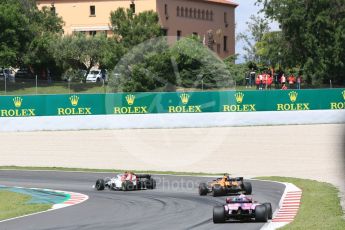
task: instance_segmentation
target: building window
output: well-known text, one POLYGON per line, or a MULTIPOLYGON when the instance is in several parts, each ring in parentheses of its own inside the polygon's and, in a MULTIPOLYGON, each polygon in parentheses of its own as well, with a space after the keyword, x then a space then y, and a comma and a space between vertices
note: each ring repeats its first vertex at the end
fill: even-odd
POLYGON ((191 7, 189 10, 189 17, 192 18, 193 16, 193 11, 191 7))
POLYGON ((185 17, 188 17, 188 8, 185 8, 185 17))
POLYGON ((180 16, 180 7, 178 5, 176 10, 177 12, 177 16, 180 16))
POLYGON ((91 36, 95 36, 97 32, 95 31, 89 31, 89 35, 91 36))
POLYGON ((181 7, 181 17, 184 17, 184 9, 185 8, 181 7))
POLYGON ((162 28, 161 31, 162 29, 163 36, 167 36, 168 34, 168 29, 162 28))
POLYGON ((228 23, 227 14, 228 13, 224 12, 224 19, 225 27, 228 27, 228 23))
POLYGON ((209 11, 207 9, 206 14, 206 20, 209 20, 209 11))
POLYGON ((202 18, 201 17, 201 12, 199 8, 198 13, 198 19, 202 18))
POLYGON ((166 3, 165 5, 165 14, 167 17, 168 13, 168 7, 166 3))
POLYGON ((177 40, 180 40, 182 32, 179 30, 177 32, 177 40))
POLYGON ((206 19, 205 18, 205 12, 206 11, 202 10, 202 20, 206 19))
POLYGON ((228 43, 227 39, 228 41, 228 37, 226 36, 224 36, 223 43, 224 51, 227 52, 228 50, 227 43, 228 43))
POLYGON ((213 11, 211 11, 210 14, 210 20, 213 21, 213 11))
POLYGON ((96 6, 92 5, 90 7, 90 16, 96 16, 95 7, 96 6))
POLYGON ((194 18, 197 18, 197 11, 194 7, 194 18))
POLYGON ((135 8, 135 5, 134 0, 130 5, 130 10, 131 10, 134 15, 136 10, 135 8))
POLYGON ((56 15, 56 9, 54 5, 54 2, 53 4, 52 2, 51 7, 50 9, 52 14, 55 15, 56 15))

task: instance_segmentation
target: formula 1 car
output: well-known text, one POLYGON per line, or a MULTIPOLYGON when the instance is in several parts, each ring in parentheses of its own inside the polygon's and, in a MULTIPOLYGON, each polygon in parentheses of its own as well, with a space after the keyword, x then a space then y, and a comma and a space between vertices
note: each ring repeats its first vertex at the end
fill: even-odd
POLYGON ((116 190, 129 191, 136 190, 151 189, 155 189, 156 187, 156 181, 148 174, 139 174, 129 173, 125 172, 127 173, 119 174, 115 177, 111 178, 108 177, 103 179, 99 179, 97 180, 95 185, 94 186, 98 191, 103 190, 107 188, 111 190, 116 190))
POLYGON ((252 187, 250 182, 245 182, 243 181, 243 177, 239 177, 233 178, 229 177, 226 173, 222 178, 218 178, 206 184, 207 183, 200 183, 199 188, 199 195, 202 196, 209 194, 207 193, 212 193, 212 195, 216 197, 217 196, 236 194, 241 194, 239 193, 250 195, 252 192, 252 187))
POLYGON ((261 204, 242 194, 241 196, 231 197, 226 199, 226 204, 222 206, 218 206, 214 207, 213 212, 213 223, 223 223, 228 220, 247 221, 266 222, 270 219, 272 219, 272 208, 271 203, 265 203, 261 204))

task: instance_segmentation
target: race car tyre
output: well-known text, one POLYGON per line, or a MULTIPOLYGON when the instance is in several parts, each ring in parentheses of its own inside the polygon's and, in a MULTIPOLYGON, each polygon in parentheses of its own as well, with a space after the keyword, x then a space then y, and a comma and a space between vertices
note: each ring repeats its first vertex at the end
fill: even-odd
POLYGON ((130 191, 134 190, 134 184, 130 181, 124 181, 122 184, 122 190, 125 191, 130 191))
POLYGON ((214 197, 221 196, 225 193, 224 192, 223 188, 219 185, 215 185, 212 190, 212 193, 214 197))
POLYGON ((264 206, 265 204, 268 215, 268 219, 271 220, 273 215, 272 210, 272 208, 271 203, 265 203, 263 204, 264 206))
POLYGON ((98 179, 96 182, 95 188, 99 191, 102 190, 104 190, 105 186, 105 183, 103 179, 98 179))
POLYGON ((136 189, 138 190, 146 188, 145 187, 145 183, 143 181, 139 180, 140 181, 137 181, 136 189))
POLYGON ((147 190, 148 189, 155 189, 156 187, 156 181, 154 179, 150 178, 151 179, 146 179, 145 182, 147 190))
POLYGON ((224 223, 225 221, 225 214, 224 207, 222 206, 217 206, 213 208, 213 222, 216 223, 224 223))
POLYGON ((244 182, 243 184, 243 188, 245 192, 246 195, 251 195, 252 193, 252 186, 250 182, 244 182))
POLYGON ((202 196, 207 195, 208 190, 207 187, 206 183, 200 183, 199 188, 199 195, 202 196))
POLYGON ((155 189, 156 187, 156 181, 154 179, 150 178, 149 181, 149 189, 155 189))
POLYGON ((259 205, 255 207, 255 221, 258 222, 267 222, 268 218, 268 213, 265 205, 259 205))

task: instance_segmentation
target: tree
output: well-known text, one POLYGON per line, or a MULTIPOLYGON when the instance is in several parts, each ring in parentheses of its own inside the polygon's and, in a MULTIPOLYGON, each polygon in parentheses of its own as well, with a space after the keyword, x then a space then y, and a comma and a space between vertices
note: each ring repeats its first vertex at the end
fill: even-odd
POLYGON ((227 67, 221 59, 213 52, 207 47, 202 44, 200 40, 197 36, 191 36, 180 40, 174 44, 171 48, 171 52, 173 60, 176 64, 175 71, 178 70, 180 86, 186 88, 225 88, 231 87, 233 84, 233 80, 227 67))
POLYGON ((47 70, 55 72, 55 74, 61 70, 57 70, 57 65, 55 60, 49 51, 51 42, 54 41, 56 36, 62 36, 63 32, 63 23, 62 18, 56 16, 49 8, 46 7, 41 10, 35 13, 35 17, 31 21, 33 30, 35 35, 30 43, 27 48, 27 50, 23 57, 23 63, 31 66, 36 72, 41 71, 37 74, 43 73, 47 74, 47 70))
POLYGON ((174 70, 171 64, 170 57, 171 57, 168 44, 165 37, 160 37, 162 38, 151 39, 134 47, 125 54, 117 64, 112 75, 115 76, 109 80, 109 92, 136 92, 159 91, 172 91, 175 89, 171 86, 175 85, 175 81, 174 70))
POLYGON ((39 11, 34 0, 23 0, 19 1, 15 0, 1 0, 0 5, 0 65, 7 66, 16 66, 26 64, 38 64, 47 61, 48 56, 46 54, 48 41, 51 37, 50 35, 62 32, 62 19, 51 13, 47 8, 42 11, 39 11))
POLYGON ((309 81, 315 84, 320 84, 332 80, 339 84, 344 84, 345 60, 345 45, 344 41, 345 35, 345 0, 318 0, 320 1, 306 0, 302 1, 298 0, 257 0, 258 4, 263 5, 263 11, 267 17, 279 22, 281 26, 283 38, 287 49, 286 61, 291 66, 295 66, 300 65, 309 81))
POLYGON ((269 32, 270 29, 269 24, 267 20, 259 16, 251 15, 250 17, 250 21, 246 22, 248 26, 246 33, 239 33, 237 36, 237 40, 243 40, 245 43, 244 50, 246 53, 244 57, 246 61, 248 61, 261 62, 260 57, 257 52, 257 49, 256 44, 262 41, 263 38, 265 34, 269 32))
POLYGON ((255 48, 256 54, 260 58, 261 62, 260 64, 263 64, 267 66, 280 66, 287 67, 283 61, 283 57, 287 55, 285 51, 287 50, 284 41, 282 37, 282 32, 280 31, 275 31, 273 32, 268 32, 264 34, 261 40, 255 44, 255 48))
POLYGON ((86 74, 88 74, 92 67, 96 65, 106 67, 109 62, 107 59, 113 51, 113 47, 110 39, 107 39, 105 35, 101 34, 94 36, 87 36, 81 33, 76 33, 78 34, 63 36, 65 37, 57 37, 50 45, 51 53, 58 62, 61 67, 66 71, 72 69, 83 69, 87 71, 86 74))
POLYGON ((235 85, 233 86, 239 85, 243 85, 243 84, 245 80, 245 76, 248 72, 248 69, 255 69, 257 68, 254 62, 243 63, 239 64, 235 64, 235 62, 238 57, 238 55, 232 55, 234 56, 230 56, 224 60, 225 65, 226 63, 227 68, 229 71, 230 75, 235 82, 235 85))
POLYGON ((118 8, 116 11, 111 12, 110 21, 114 35, 116 41, 122 45, 127 49, 129 49, 147 40, 152 38, 161 36, 162 32, 161 27, 159 23, 159 19, 158 14, 152 11, 145 11, 135 15, 131 9, 118 8))
POLYGON ((159 38, 151 39, 131 49, 121 60, 115 68, 115 72, 118 77, 109 82, 110 91, 120 92, 119 91, 131 92, 136 91, 144 92, 149 91, 174 91, 178 88, 223 88, 232 86, 233 82, 226 65, 211 51, 207 47, 203 46, 199 38, 194 36, 183 38, 174 44, 168 45, 167 38, 163 37, 159 38))

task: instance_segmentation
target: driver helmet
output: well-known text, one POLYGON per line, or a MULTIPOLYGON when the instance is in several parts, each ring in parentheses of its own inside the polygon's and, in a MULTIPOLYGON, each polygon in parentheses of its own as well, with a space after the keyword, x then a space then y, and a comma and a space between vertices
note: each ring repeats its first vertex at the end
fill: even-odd
POLYGON ((242 195, 239 195, 238 199, 239 197, 239 200, 246 200, 246 196, 244 194, 240 194, 242 195))

